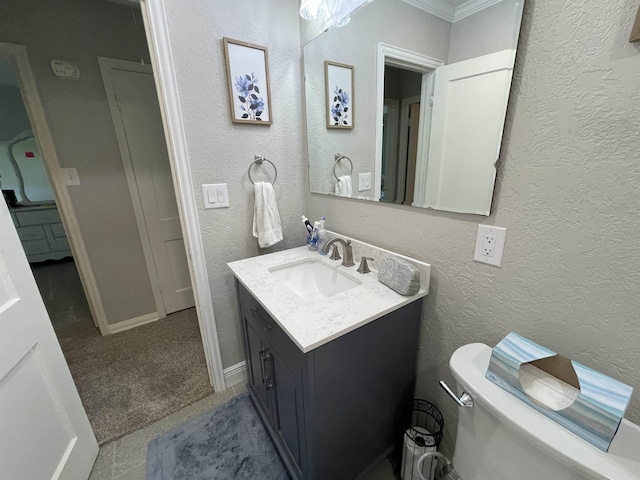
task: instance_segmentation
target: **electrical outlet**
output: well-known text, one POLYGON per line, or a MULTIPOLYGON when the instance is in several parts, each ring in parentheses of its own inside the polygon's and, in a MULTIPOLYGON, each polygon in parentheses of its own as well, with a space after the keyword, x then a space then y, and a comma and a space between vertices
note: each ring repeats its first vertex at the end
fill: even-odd
POLYGON ((499 267, 501 266, 506 237, 506 228, 483 225, 478 225, 474 260, 478 262, 493 265, 499 267))
POLYGON ((481 253, 482 256, 489 257, 494 257, 496 237, 492 234, 484 234, 482 239, 483 243, 481 253))

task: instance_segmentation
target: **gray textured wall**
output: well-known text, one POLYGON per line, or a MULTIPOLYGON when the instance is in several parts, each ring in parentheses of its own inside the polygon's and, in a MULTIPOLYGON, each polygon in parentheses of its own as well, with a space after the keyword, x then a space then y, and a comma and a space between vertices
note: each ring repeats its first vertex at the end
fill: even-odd
MULTIPOLYGON (((303 117, 298 13, 297 0, 250 1, 243 3, 242 8, 230 8, 226 3, 204 0, 186 0, 179 2, 167 2, 168 20, 183 113, 195 193, 201 206, 201 183, 228 182, 230 209, 200 210, 199 218, 206 256, 223 364, 226 368, 243 360, 242 346, 233 277, 225 263, 261 253, 251 233, 254 199, 252 186, 247 176, 247 169, 255 154, 264 155, 275 163, 278 169, 278 179, 274 187, 283 224, 284 241, 271 248, 267 252, 303 245, 305 236, 300 220, 303 210, 304 193, 308 188, 304 179, 306 164, 302 149, 302 125, 303 117), (231 124, 227 80, 222 41, 224 36, 268 47, 271 85, 273 126, 231 124)), ((271 165, 254 168, 252 176, 257 180, 272 178, 271 165)))
POLYGON ((433 265, 430 295, 424 301, 417 396, 436 402, 446 415, 447 427, 445 441, 450 449, 455 436, 456 408, 437 386, 438 379, 452 380, 447 366, 450 355, 461 345, 472 342, 496 343, 512 329, 569 357, 625 381, 636 388, 627 417, 640 423, 640 250, 637 243, 640 236, 640 168, 638 163, 640 128, 637 119, 640 108, 640 46, 627 43, 637 6, 636 0, 561 2, 554 0, 527 0, 514 83, 491 218, 450 214, 307 194, 309 216, 327 215, 327 228, 427 261, 433 265), (502 269, 472 262, 477 223, 509 227, 502 269))
POLYGON ((133 208, 97 58, 101 56, 136 61, 142 58, 149 64, 149 55, 140 13, 133 15, 129 7, 101 1, 65 0, 46 2, 35 0, 12 0, 3 2, 0 20, 0 42, 17 43, 26 47, 40 97, 59 158, 61 166, 77 168, 82 185, 68 188, 110 324, 127 320, 156 310, 133 208), (75 61, 82 74, 78 81, 61 80, 52 73, 49 62, 53 58, 75 61))

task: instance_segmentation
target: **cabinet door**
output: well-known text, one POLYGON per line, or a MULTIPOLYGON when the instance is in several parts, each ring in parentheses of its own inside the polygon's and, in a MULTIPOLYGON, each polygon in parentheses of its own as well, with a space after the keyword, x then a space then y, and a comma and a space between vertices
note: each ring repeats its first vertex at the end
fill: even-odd
POLYGON ((276 429, 282 441, 289 451, 291 457, 301 471, 305 471, 305 454, 303 397, 302 386, 276 352, 272 352, 272 359, 275 395, 277 404, 276 415, 276 429))
POLYGON ((249 379, 249 383, 257 397, 262 403, 263 409, 267 412, 271 411, 268 398, 268 380, 265 368, 266 343, 250 321, 248 321, 246 313, 242 307, 243 322, 245 326, 246 338, 245 337, 246 344, 249 379))

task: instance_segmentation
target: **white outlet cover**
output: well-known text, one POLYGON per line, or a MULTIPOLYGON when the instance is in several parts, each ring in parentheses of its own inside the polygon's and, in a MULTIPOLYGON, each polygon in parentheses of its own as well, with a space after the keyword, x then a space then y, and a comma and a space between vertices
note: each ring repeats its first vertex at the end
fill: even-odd
POLYGON ((480 263, 501 267, 502 259, 506 238, 507 228, 484 225, 478 225, 475 249, 474 260, 480 263), (483 252, 483 248, 485 245, 485 239, 487 235, 493 236, 495 240, 493 256, 486 256, 483 252))

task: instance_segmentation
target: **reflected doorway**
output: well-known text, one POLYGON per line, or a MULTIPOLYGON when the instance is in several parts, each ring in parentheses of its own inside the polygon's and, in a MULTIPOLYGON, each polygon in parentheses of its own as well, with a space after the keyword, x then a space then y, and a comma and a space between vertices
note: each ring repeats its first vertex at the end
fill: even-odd
MULTIPOLYGON (((421 141, 420 132, 429 130, 421 129, 421 118, 424 114, 424 121, 428 124, 431 110, 432 86, 433 71, 420 66, 399 62, 392 58, 387 58, 384 67, 384 106, 382 120, 381 172, 380 185, 380 202, 408 205, 413 204, 418 154, 421 141), (422 101, 430 103, 423 108, 422 101)), ((426 144, 429 138, 423 138, 422 142, 426 144)))

